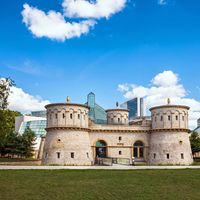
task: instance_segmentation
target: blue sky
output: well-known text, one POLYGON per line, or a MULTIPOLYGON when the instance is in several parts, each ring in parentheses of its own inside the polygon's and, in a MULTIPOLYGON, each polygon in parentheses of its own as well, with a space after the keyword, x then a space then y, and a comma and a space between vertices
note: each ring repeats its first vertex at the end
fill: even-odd
MULTIPOLYGON (((116 101, 125 101, 123 94, 117 89, 119 84, 127 83, 141 85, 145 87, 149 87, 150 81, 158 74, 166 70, 170 70, 179 75, 180 82, 184 87, 187 92, 188 98, 193 98, 200 102, 200 84, 199 80, 200 68, 200 0, 167 0, 166 4, 160 5, 157 0, 131 0, 127 1, 125 7, 111 16, 107 19, 102 17, 94 27, 86 34, 81 35, 79 38, 73 38, 60 41, 46 37, 39 38, 30 31, 23 21, 22 13, 24 3, 26 3, 47 13, 50 9, 58 12, 62 12, 62 0, 41 0, 16 0, 11 3, 6 0, 1 0, 0 7, 0 77, 11 77, 16 83, 18 88, 22 88, 23 91, 35 97, 39 96, 51 102, 64 102, 67 95, 71 96, 72 101, 81 103, 85 102, 87 94, 91 91, 96 93, 98 103, 107 108, 114 106, 116 101)), ((80 19, 65 19, 71 21, 80 19)))

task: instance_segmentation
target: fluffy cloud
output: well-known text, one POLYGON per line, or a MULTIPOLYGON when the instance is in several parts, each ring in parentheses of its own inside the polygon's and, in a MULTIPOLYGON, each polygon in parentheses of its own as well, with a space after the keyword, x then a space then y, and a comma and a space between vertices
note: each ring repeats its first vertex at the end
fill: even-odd
POLYGON ((179 79, 180 80, 178 75, 171 71, 165 71, 155 76, 151 81, 151 86, 148 87, 140 86, 132 84, 119 84, 118 86, 118 90, 124 93, 124 98, 129 99, 137 97, 143 97, 144 99, 146 108, 148 109, 153 106, 166 104, 167 102, 167 98, 170 98, 172 104, 177 104, 186 105, 190 107, 190 113, 189 117, 190 123, 190 127, 191 129, 195 128, 197 123, 197 119, 200 118, 200 102, 196 100, 191 98, 187 98, 187 92, 183 85, 179 83, 179 79))
POLYGON ((83 34, 87 34, 93 26, 97 23, 93 18, 99 19, 103 17, 108 18, 112 15, 122 10, 125 6, 126 0, 98 0, 94 2, 89 1, 85 0, 63 0, 62 7, 63 5, 63 13, 54 11, 52 10, 47 13, 34 7, 27 5, 29 4, 24 4, 24 8, 22 12, 23 22, 28 28, 34 36, 41 38, 41 37, 45 37, 56 40, 60 41, 64 41, 72 38, 79 37, 83 34), (78 22, 66 21, 65 17, 72 18, 77 18, 78 22), (85 18, 84 20, 80 20, 80 18, 85 18))
POLYGON ((8 99, 9 105, 9 109, 19 111, 23 113, 28 113, 31 111, 43 110, 45 109, 44 106, 50 103, 48 100, 43 100, 39 97, 36 97, 29 94, 25 92, 20 88, 14 87, 12 87, 11 90, 12 93, 10 95, 8 99))
POLYGON ((98 0, 94 2, 95 1, 79 0, 64 0, 63 5, 65 16, 70 17, 92 18, 97 18, 97 19, 105 17, 105 18, 109 18, 112 15, 122 10, 125 6, 126 0, 98 0))
POLYGON ((27 4, 24 5, 24 10, 22 11, 23 21, 31 32, 37 37, 47 37, 52 39, 64 41, 66 39, 74 38, 75 37, 79 37, 83 34, 85 34, 89 32, 90 28, 94 26, 95 25, 95 21, 91 20, 85 20, 78 23, 76 22, 66 22, 64 18, 61 13, 53 11, 49 11, 47 14, 44 12, 36 8, 32 7, 27 4))
POLYGON ((167 4, 167 0, 158 0, 158 4, 161 5, 166 5, 167 4))

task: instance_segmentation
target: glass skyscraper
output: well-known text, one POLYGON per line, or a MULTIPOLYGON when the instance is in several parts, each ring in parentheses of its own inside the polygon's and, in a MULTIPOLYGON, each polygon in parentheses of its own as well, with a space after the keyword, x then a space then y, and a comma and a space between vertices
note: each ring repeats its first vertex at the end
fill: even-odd
POLYGON ((87 103, 86 103, 89 107, 89 118, 93 121, 98 124, 103 124, 107 123, 107 115, 104 109, 95 102, 95 94, 92 92, 90 92, 87 97, 87 103))
POLYGON ((142 117, 144 114, 144 105, 143 98, 136 98, 132 99, 120 105, 121 108, 124 108, 129 110, 129 120, 132 120, 136 118, 137 117, 142 117))

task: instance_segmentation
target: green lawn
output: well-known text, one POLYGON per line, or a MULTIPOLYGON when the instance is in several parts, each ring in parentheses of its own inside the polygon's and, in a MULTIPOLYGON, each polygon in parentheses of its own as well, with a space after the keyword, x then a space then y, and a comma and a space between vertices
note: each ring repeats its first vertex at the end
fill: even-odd
POLYGON ((193 170, 131 170, 127 171, 113 170, 46 170, 12 170, 0 171, 0 200, 78 200, 127 200, 125 199, 144 200, 149 199, 156 200, 200 200, 200 170, 193 170))

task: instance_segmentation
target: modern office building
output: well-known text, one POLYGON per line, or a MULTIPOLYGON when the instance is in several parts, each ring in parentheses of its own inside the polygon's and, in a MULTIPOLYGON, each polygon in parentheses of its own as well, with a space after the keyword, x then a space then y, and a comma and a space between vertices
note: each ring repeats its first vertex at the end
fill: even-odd
POLYGON ((98 124, 103 124, 107 123, 107 116, 106 112, 102 107, 97 104, 95 98, 95 94, 92 92, 90 92, 87 97, 87 102, 86 104, 89 108, 89 116, 92 121, 98 124))
POLYGON ((46 111, 33 111, 35 112, 31 112, 31 115, 27 115, 19 116, 15 118, 15 131, 21 134, 22 134, 25 132, 26 128, 30 128, 36 135, 36 139, 35 143, 36 143, 34 148, 35 150, 35 156, 36 158, 40 147, 41 139, 41 137, 46 135, 46 129, 45 131, 46 125, 46 111))
POLYGON ((143 98, 135 98, 133 99, 132 99, 126 102, 121 104, 120 107, 126 109, 130 110, 129 111, 129 120, 132 120, 138 117, 142 117, 144 114, 144 104, 143 100, 144 102, 143 98))
POLYGON ((200 119, 198 119, 197 122, 197 127, 192 131, 194 132, 198 132, 196 133, 200 134, 200 119))

